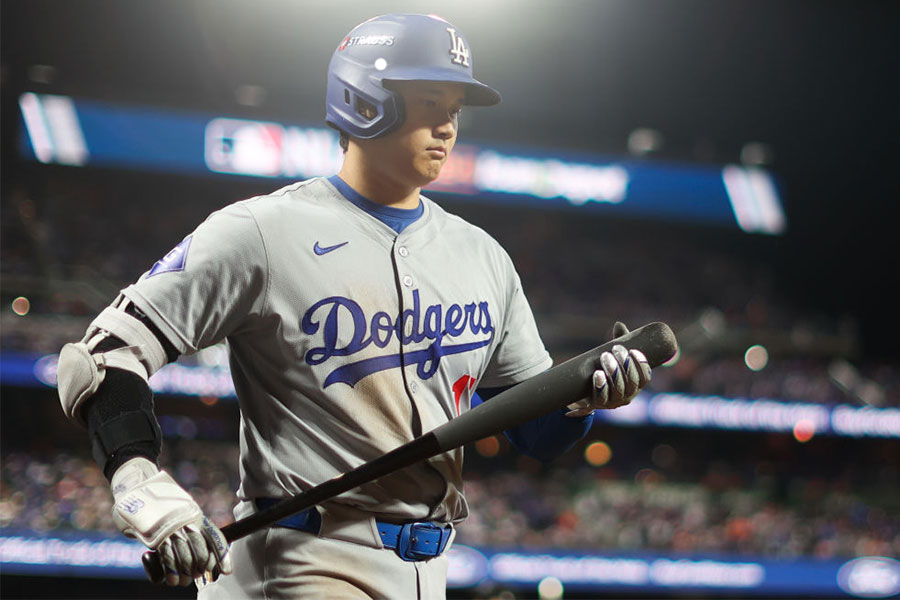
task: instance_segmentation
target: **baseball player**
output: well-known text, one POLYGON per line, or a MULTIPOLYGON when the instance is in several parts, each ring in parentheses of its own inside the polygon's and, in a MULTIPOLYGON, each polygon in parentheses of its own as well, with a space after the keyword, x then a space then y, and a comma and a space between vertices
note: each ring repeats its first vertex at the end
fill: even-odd
MULTIPOLYGON (((512 261, 495 240, 420 194, 420 189, 437 178, 456 141, 459 114, 463 105, 490 106, 501 101, 497 91, 473 78, 471 49, 465 36, 449 22, 432 15, 386 15, 362 23, 340 41, 328 68, 326 121, 340 132, 345 159, 338 175, 295 183, 268 195, 240 201, 214 213, 94 319, 82 341, 64 346, 57 371, 63 411, 88 429, 95 457, 110 480, 115 501, 113 519, 124 533, 159 551, 170 585, 187 585, 207 570, 222 573, 216 580, 198 582, 200 598, 444 598, 447 555, 456 525, 468 516, 462 481, 462 449, 456 449, 363 486, 229 545, 187 492, 156 464, 162 443, 147 378, 167 362, 227 339, 232 373, 240 408, 240 485, 235 517, 244 517, 378 457, 470 409, 476 387, 488 398, 551 367, 512 261)), ((602 355, 591 397, 506 433, 523 452, 547 461, 586 435, 594 409, 624 405, 650 380, 650 370, 642 353, 619 346, 602 355)))

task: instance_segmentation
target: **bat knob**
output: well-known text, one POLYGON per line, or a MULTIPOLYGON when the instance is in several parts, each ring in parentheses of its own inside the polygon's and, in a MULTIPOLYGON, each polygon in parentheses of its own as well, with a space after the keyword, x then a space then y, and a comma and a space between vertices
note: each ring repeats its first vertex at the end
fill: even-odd
POLYGON ((629 333, 629 331, 625 324, 618 320, 613 327, 613 338, 621 337, 629 333))
POLYGON ((165 581, 165 570, 160 557, 157 552, 150 550, 142 554, 142 563, 146 574, 148 578, 153 584, 160 585, 165 581))

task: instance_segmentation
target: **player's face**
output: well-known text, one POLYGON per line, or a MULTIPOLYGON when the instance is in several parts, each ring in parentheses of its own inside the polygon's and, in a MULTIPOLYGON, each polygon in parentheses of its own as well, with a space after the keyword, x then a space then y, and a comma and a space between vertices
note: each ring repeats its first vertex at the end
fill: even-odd
POLYGON ((396 178, 406 185, 421 187, 436 180, 456 141, 459 113, 464 101, 465 89, 463 84, 443 82, 411 81, 394 81, 392 87, 404 100, 405 118, 401 126, 387 135, 373 140, 374 159, 379 161, 392 178, 396 178))

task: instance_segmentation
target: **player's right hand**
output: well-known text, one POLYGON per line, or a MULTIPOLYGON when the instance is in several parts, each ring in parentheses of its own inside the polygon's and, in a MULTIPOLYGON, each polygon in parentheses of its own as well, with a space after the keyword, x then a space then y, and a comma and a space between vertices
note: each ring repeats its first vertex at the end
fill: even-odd
POLYGON ((224 574, 231 573, 232 567, 227 542, 221 531, 204 516, 198 504, 168 473, 161 471, 150 461, 144 458, 134 458, 119 467, 114 474, 111 483, 114 498, 113 519, 119 529, 127 536, 138 539, 147 546, 157 551, 166 572, 166 584, 187 586, 205 572, 216 570, 224 574))
MULTIPOLYGON (((594 371, 592 378, 592 393, 590 397, 569 405, 566 417, 585 417, 597 409, 614 409, 628 404, 651 380, 651 369, 645 355, 639 350, 626 348, 620 344, 615 344, 611 350, 600 355, 599 368, 594 371)), ((630 333, 622 322, 616 322, 613 331, 613 337, 618 338, 630 333)))

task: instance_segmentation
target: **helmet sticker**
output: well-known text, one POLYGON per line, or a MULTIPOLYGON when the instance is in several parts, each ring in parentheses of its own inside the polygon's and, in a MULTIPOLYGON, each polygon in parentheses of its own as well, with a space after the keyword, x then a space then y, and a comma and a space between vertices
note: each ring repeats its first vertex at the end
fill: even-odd
POLYGON ((338 51, 342 51, 351 46, 372 45, 391 46, 394 42, 394 36, 390 35, 366 35, 364 36, 358 36, 346 37, 341 43, 338 48, 338 51))
POLYGON ((452 63, 468 67, 469 51, 466 47, 463 38, 457 35, 456 31, 453 27, 448 27, 447 30, 449 32, 451 40, 451 47, 449 52, 452 56, 451 61, 452 63))

